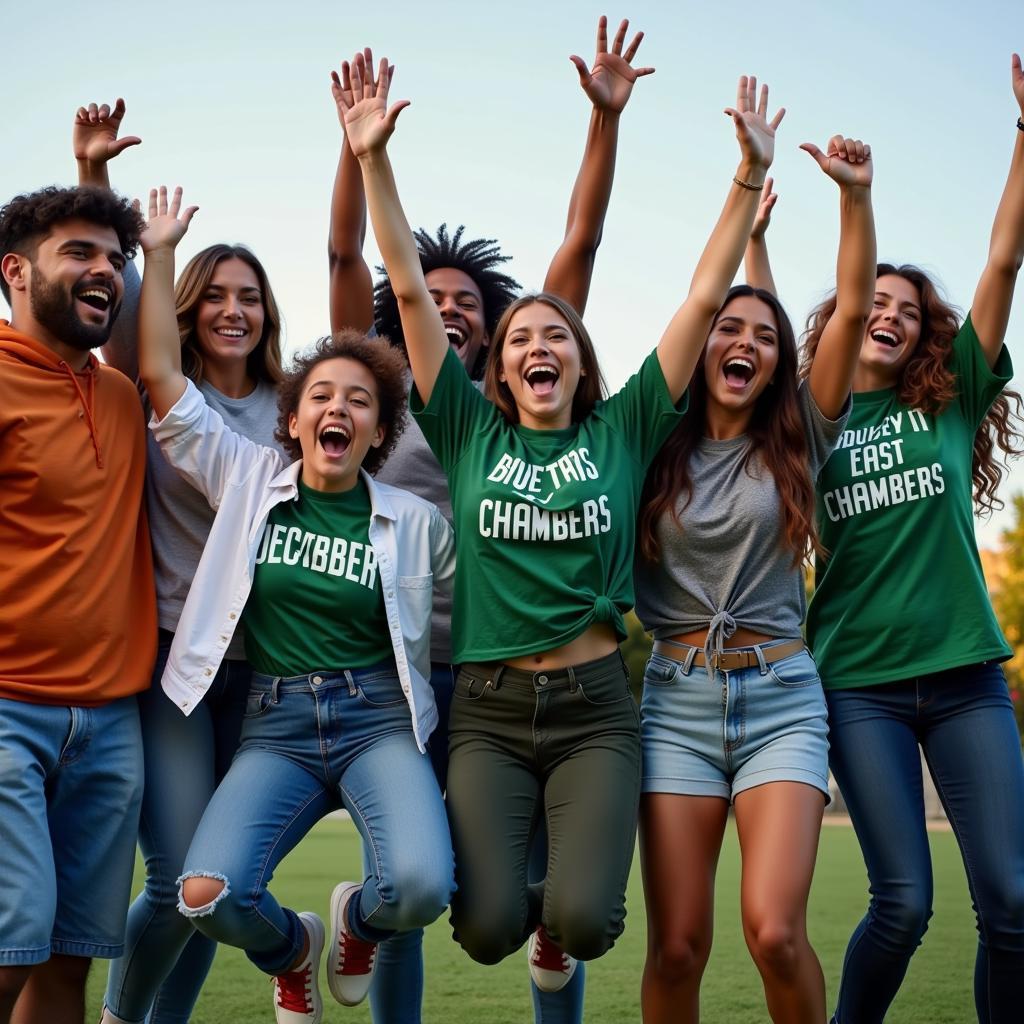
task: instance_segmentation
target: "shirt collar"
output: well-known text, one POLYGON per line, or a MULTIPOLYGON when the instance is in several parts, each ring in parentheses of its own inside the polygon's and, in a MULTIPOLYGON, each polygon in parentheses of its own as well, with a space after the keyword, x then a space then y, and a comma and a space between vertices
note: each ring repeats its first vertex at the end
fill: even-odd
MULTIPOLYGON (((397 516, 386 494, 372 476, 360 468, 360 475, 367 487, 370 499, 371 515, 394 521, 397 516)), ((270 481, 269 488, 273 490, 283 489, 289 493, 280 497, 282 501, 295 496, 298 491, 298 482, 301 474, 302 460, 300 459, 288 465, 270 481)))

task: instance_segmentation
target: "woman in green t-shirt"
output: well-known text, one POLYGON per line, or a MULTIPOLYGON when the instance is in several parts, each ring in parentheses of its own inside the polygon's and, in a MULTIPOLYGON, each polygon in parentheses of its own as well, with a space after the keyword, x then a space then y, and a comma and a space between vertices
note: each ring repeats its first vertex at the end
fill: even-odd
POLYGON ((632 561, 635 518, 646 468, 685 407, 683 396, 711 323, 741 260, 783 112, 767 121, 767 91, 742 78, 734 119, 743 157, 723 211, 695 273, 689 296, 636 376, 607 401, 592 344, 576 314, 562 300, 544 294, 519 300, 506 310, 489 348, 484 397, 471 385, 449 345, 396 191, 385 147, 403 103, 387 108, 388 66, 383 60, 377 79, 357 54, 352 69, 354 103, 346 106, 346 135, 361 168, 373 227, 399 306, 414 381, 413 410, 449 479, 459 553, 453 620, 454 660, 462 665, 453 700, 448 798, 459 885, 452 909, 456 938, 477 961, 496 963, 531 937, 533 974, 540 987, 559 988, 571 977, 576 961, 603 955, 623 928, 625 884, 633 852, 639 784, 638 720, 617 643, 625 636, 622 614, 632 605, 632 561), (543 887, 526 886, 528 838, 543 813, 549 833, 548 875, 543 887))
MULTIPOLYGON (((831 734, 830 762, 849 809, 867 863, 872 903, 848 944, 835 1022, 873 1024, 884 1019, 931 915, 932 878, 925 824, 920 755, 922 750, 963 854, 980 933, 974 995, 980 1022, 1018 1021, 1024 1001, 1024 776, 1020 740, 1000 663, 1012 655, 993 614, 974 537, 971 488, 978 508, 991 508, 1001 472, 991 452, 1014 437, 1002 389, 1011 376, 1010 358, 1003 344, 1015 282, 1024 254, 1024 120, 1019 120, 1010 172, 993 226, 989 254, 968 317, 961 325, 928 276, 915 267, 881 264, 854 382, 853 409, 846 429, 818 481, 818 516, 826 558, 818 559, 816 589, 808 615, 808 634, 827 693, 831 734)), ((834 308, 834 298, 812 313, 805 355, 809 362, 834 308)), ((1024 116, 1024 74, 1016 54, 1012 61, 1013 92, 1024 116)))

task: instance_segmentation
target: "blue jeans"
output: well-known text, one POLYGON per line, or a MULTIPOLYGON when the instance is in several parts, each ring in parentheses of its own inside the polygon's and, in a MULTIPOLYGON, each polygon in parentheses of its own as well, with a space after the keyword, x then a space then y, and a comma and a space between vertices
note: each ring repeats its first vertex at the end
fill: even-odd
POLYGON ((441 915, 454 889, 453 856, 443 801, 428 757, 417 749, 409 710, 393 661, 364 669, 316 673, 284 679, 254 674, 248 699, 239 751, 203 817, 187 855, 181 880, 203 876, 223 882, 223 890, 207 905, 192 908, 181 901, 178 908, 207 936, 244 949, 252 962, 269 975, 282 973, 296 960, 306 936, 295 912, 280 905, 266 888, 276 866, 325 813, 343 804, 372 851, 372 870, 362 887, 354 930, 362 938, 377 942, 397 931, 423 927, 441 915))
POLYGON ((132 695, 94 708, 37 704, 0 698, 0 967, 27 966, 45 961, 53 954, 81 957, 113 957, 121 955, 126 911, 130 895, 139 806, 142 795, 142 754, 136 698, 132 695))
MULTIPOLYGON (((371 1014, 374 1024, 420 1024, 424 981, 422 950, 423 929, 415 929, 395 935, 378 948, 377 965, 370 993, 371 1014)), ((585 984, 585 967, 581 961, 568 985, 557 993, 543 993, 530 981, 536 1024, 581 1024, 585 984)), ((446 785, 448 754, 448 718, 454 685, 455 670, 450 664, 434 663, 430 680, 439 712, 439 722, 427 745, 441 790, 446 785)), ((530 882, 543 881, 547 866, 547 833, 541 826, 531 849, 530 882)))
POLYGON ((154 1024, 187 1024, 214 957, 216 944, 196 931, 177 909, 177 883, 190 842, 218 783, 226 774, 238 743, 252 669, 245 661, 223 661, 204 698, 190 716, 185 716, 159 685, 174 634, 161 629, 151 688, 139 697, 146 779, 138 839, 146 864, 145 888, 129 908, 123 956, 111 963, 104 1003, 121 1020, 154 1024))
POLYGON ((975 973, 975 998, 979 1022, 991 1024, 1019 1021, 1024 998, 1024 768, 1019 737, 1003 673, 998 664, 983 663, 885 685, 829 691, 831 765, 850 812, 868 870, 871 898, 867 913, 857 927, 848 945, 835 1019, 838 1024, 874 1024, 883 1020, 931 917, 933 884, 924 813, 920 745, 961 849, 977 919, 979 939, 975 973))

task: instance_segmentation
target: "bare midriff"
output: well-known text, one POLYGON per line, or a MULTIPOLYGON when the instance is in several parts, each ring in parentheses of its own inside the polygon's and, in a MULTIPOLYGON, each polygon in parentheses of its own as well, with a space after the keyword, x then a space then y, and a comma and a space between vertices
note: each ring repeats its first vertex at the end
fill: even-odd
MULTIPOLYGON (((751 646, 771 642, 779 638, 759 633, 739 626, 735 632, 724 644, 725 649, 751 646)), ((676 635, 662 639, 679 644, 687 645, 703 649, 707 638, 707 629, 676 635)))
POLYGON ((591 626, 583 634, 566 644, 546 651, 505 660, 504 663, 510 667, 532 672, 548 669, 558 669, 577 665, 604 657, 614 652, 619 645, 614 629, 608 623, 599 623, 591 626))

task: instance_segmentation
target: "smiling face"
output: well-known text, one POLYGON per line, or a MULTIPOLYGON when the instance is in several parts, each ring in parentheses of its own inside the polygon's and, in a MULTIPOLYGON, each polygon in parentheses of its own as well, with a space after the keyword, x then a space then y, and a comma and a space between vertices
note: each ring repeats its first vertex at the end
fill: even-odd
POLYGON ((913 354, 921 335, 922 316, 921 297, 917 287, 904 277, 894 274, 887 274, 877 278, 873 308, 868 320, 857 369, 868 372, 878 387, 894 386, 906 364, 913 354))
POLYGON ((717 316, 705 347, 704 360, 708 416, 723 413, 731 419, 744 415, 748 421, 757 400, 772 380, 779 363, 779 331, 774 312, 767 303, 753 295, 739 295, 728 302, 717 316))
POLYGON ((29 317, 25 319, 28 333, 37 334, 44 340, 52 340, 79 351, 86 351, 104 344, 108 339, 123 297, 123 269, 126 262, 116 232, 111 228, 75 218, 57 224, 49 235, 39 242, 34 258, 9 256, 20 263, 22 288, 12 292, 12 307, 27 300, 29 317))
POLYGON ((507 386, 517 407, 520 424, 535 429, 557 429, 571 426, 573 401, 581 378, 586 373, 581 364, 580 347, 568 322, 558 311, 544 302, 537 301, 521 306, 511 317, 502 343, 498 380, 507 386))
POLYGON ((217 263, 209 283, 196 308, 195 336, 205 361, 218 366, 230 365, 246 359, 259 343, 264 329, 265 311, 260 281, 252 267, 239 258, 226 258, 217 263))
POLYGON ((297 409, 288 419, 288 434, 299 442, 303 460, 302 481, 315 490, 335 492, 348 490, 356 484, 360 467, 369 449, 379 447, 384 441, 387 429, 379 422, 380 410, 377 382, 367 366, 351 358, 330 358, 315 364, 309 372, 301 392, 297 409))
POLYGON ((449 341, 468 373, 473 371, 481 350, 489 344, 486 326, 484 304, 480 290, 472 278, 463 271, 452 268, 439 268, 426 273, 425 280, 429 291, 441 315, 449 341))

